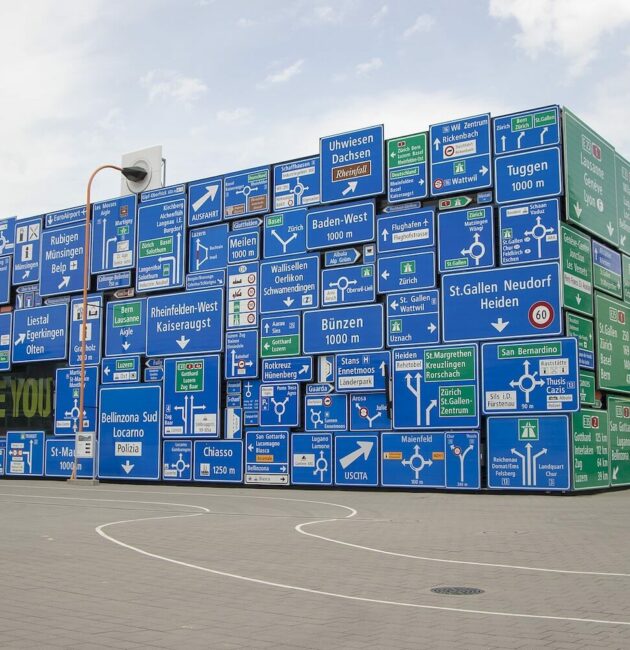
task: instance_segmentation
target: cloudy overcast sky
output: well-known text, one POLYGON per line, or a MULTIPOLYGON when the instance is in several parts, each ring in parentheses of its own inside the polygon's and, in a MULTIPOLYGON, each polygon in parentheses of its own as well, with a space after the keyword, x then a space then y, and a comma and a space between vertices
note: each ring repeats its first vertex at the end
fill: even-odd
MULTIPOLYGON (((29 216, 82 203, 88 174, 100 163, 119 162, 122 153, 162 143, 167 161, 167 182, 173 183, 316 153, 320 136, 384 122, 386 138, 426 129, 432 123, 489 111, 495 115, 556 102, 570 107, 628 158, 630 148, 630 0, 284 0, 63 0, 31 0, 0 3, 0 216, 29 216)), ((117 195, 120 180, 104 172, 96 185, 96 199, 117 195)))

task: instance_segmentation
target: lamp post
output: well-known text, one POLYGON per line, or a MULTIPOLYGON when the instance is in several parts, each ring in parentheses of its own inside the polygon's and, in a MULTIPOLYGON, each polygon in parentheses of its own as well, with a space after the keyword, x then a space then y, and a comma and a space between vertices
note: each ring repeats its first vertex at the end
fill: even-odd
MULTIPOLYGON (((110 164, 97 167, 92 173, 87 184, 85 232, 84 266, 80 336, 81 344, 79 391, 79 415, 78 430, 75 435, 75 444, 73 466, 70 481, 77 480, 77 445, 79 436, 83 433, 85 398, 85 371, 86 365, 85 360, 86 346, 87 312, 88 292, 90 271, 89 264, 91 208, 91 189, 94 178, 101 170, 110 169, 118 171, 127 179, 133 181, 142 181, 148 173, 145 169, 136 166, 122 167, 110 164)), ((96 454, 93 452, 93 479, 95 478, 96 462, 96 454)), ((96 435, 93 442, 96 443, 96 435)))

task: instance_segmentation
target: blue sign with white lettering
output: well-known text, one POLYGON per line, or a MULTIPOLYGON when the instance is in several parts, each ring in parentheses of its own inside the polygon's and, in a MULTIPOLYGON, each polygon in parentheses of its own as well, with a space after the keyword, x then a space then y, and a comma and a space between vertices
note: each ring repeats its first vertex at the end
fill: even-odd
POLYGON ((11 312, 7 312, 5 313, 0 313, 0 371, 5 371, 11 369, 11 358, 12 328, 13 316, 11 312))
POLYGON ((333 482, 333 468, 332 459, 333 439, 330 433, 296 433, 291 436, 292 453, 291 460, 291 483, 295 485, 310 485, 331 486, 333 482))
POLYGON ((223 197, 222 184, 223 182, 221 177, 213 177, 194 182, 188 184, 188 226, 192 227, 221 221, 223 217, 223 197))
POLYGON ((301 254, 306 252, 306 227, 307 211, 304 207, 286 212, 270 214, 265 217, 264 224, 264 258, 270 258, 282 257, 301 254))
POLYGON ((471 117, 430 126, 431 158, 431 194, 435 196, 490 187, 492 183, 490 133, 490 114, 482 114, 471 117))
POLYGON ((375 236, 375 206, 374 201, 358 201, 333 207, 312 209, 307 212, 307 249, 315 250, 373 241, 375 236))
POLYGON ((315 308, 319 306, 319 255, 309 255, 296 258, 261 263, 260 268, 261 290, 260 313, 271 313, 315 308))
POLYGON ((35 307, 42 305, 42 300, 39 294, 39 283, 35 284, 30 284, 17 287, 15 294, 15 309, 17 310, 35 307))
POLYGON ((378 217, 377 228, 378 235, 377 248, 379 253, 397 252, 404 250, 431 247, 435 247, 435 214, 433 209, 424 209, 422 210, 407 210, 391 215, 382 215, 378 217))
POLYGON ((592 254, 593 272, 595 276, 595 284, 598 289, 608 292, 620 298, 622 297, 622 261, 620 253, 607 246, 602 244, 596 240, 592 240, 592 254))
POLYGON ((242 440, 216 440, 212 441, 194 441, 194 480, 204 482, 233 483, 243 483, 243 444, 242 440))
POLYGON ((423 291, 418 291, 387 295, 387 323, 388 347, 435 343, 439 342, 440 303, 439 298, 439 290, 434 289, 423 291))
POLYGON ((8 304, 10 301, 11 274, 12 275, 11 269, 12 255, 6 255, 4 256, 0 256, 0 304, 8 304))
POLYGON ((126 288, 131 286, 131 271, 124 271, 106 274, 97 275, 97 284, 96 291, 112 291, 121 288, 126 288))
POLYGON ((15 245, 13 267, 13 285, 19 285, 28 283, 38 281, 40 276, 40 241, 42 230, 42 217, 35 217, 19 221, 15 226, 15 245))
POLYGON ((160 478, 161 387, 156 385, 119 387, 104 387, 100 388, 99 405, 98 469, 98 478, 109 479, 156 480, 160 478))
MULTIPOLYGON (((48 477, 70 477, 73 473, 75 453, 75 439, 61 439, 47 438, 45 442, 45 475, 48 477)), ((77 478, 93 478, 93 468, 94 458, 78 457, 76 463, 76 474, 77 478)))
POLYGON ((306 384, 305 389, 305 393, 308 395, 324 395, 332 393, 334 388, 332 384, 326 383, 314 383, 310 384, 306 384))
POLYGON ((229 228, 228 224, 217 225, 194 229, 190 230, 189 235, 188 272, 192 274, 217 269, 225 269, 228 259, 227 253, 229 228))
MULTIPOLYGON (((101 295, 91 295, 87 300, 85 348, 84 363, 88 365, 99 364, 101 359, 103 312, 103 300, 101 295)), ((81 366, 83 341, 82 332, 83 302, 81 297, 71 299, 70 322, 70 345, 68 366, 81 366)))
POLYGON ((289 431, 246 431, 246 445, 245 458, 246 464, 245 483, 288 484, 289 472, 289 431))
POLYGON ((136 195, 128 195, 114 199, 94 204, 92 210, 91 267, 91 273, 95 274, 110 271, 133 268, 135 263, 136 205, 136 195))
POLYGON ((435 252, 430 252, 409 252, 404 254, 379 257, 377 261, 378 293, 396 292, 436 287, 435 252))
POLYGON ((224 287, 225 283, 226 269, 219 270, 209 271, 186 275, 186 291, 195 291, 204 289, 224 287))
POLYGON ((85 251, 85 225, 78 225, 69 227, 50 230, 44 230, 41 238, 40 275, 40 293, 41 297, 78 292, 83 290, 85 251))
POLYGON ((494 232, 492 207, 486 206, 439 213, 438 218, 439 246, 439 269, 442 273, 459 270, 470 269, 476 269, 494 266, 494 232))
POLYGON ((560 143, 560 133, 559 110, 558 106, 554 105, 493 118, 494 138, 494 151, 496 155, 536 148, 560 143))
POLYGON ((556 262, 443 275, 442 283, 443 340, 447 342, 501 338, 505 339, 532 336, 547 336, 562 333, 562 322, 560 304, 560 269, 556 262))
POLYGON ((249 330, 231 330, 226 332, 225 337, 225 379, 248 378, 254 378, 258 377, 258 348, 259 334, 257 329, 249 330))
POLYGON ((131 356, 133 357, 113 358, 103 358, 101 364, 101 384, 107 384, 136 383, 140 381, 140 356, 131 356))
POLYGON ((43 431, 29 431, 23 432, 7 431, 6 436, 6 476, 44 476, 44 459, 45 447, 44 443, 45 435, 43 431))
POLYGON ((309 432, 322 431, 348 431, 348 416, 347 395, 343 394, 330 394, 322 396, 315 396, 309 395, 305 396, 304 405, 304 429, 309 432))
POLYGON ((157 296, 148 298, 147 311, 147 356, 170 356, 188 354, 219 352, 223 349, 223 289, 209 289, 207 290, 157 296))
POLYGON ((105 356, 120 356, 144 354, 146 353, 147 301, 146 297, 137 299, 107 302, 106 308, 105 356))
POLYGON ((551 199, 550 200, 504 206, 499 208, 499 218, 501 265, 505 266, 517 264, 534 263, 549 260, 558 260, 560 255, 559 232, 559 199, 551 199))
POLYGON ((272 357, 285 356, 292 353, 291 350, 299 351, 299 343, 301 319, 299 315, 292 315, 269 317, 262 318, 261 323, 261 357, 272 357))
POLYGON ((50 228, 62 226, 66 226, 70 224, 84 222, 86 218, 85 204, 77 207, 61 210, 51 213, 47 213, 45 216, 45 227, 50 228))
POLYGON ((480 489, 480 459, 479 432, 450 432, 445 434, 446 474, 446 487, 461 489, 480 489))
POLYGON ((482 345, 482 408, 484 414, 496 414, 564 412, 573 412, 579 410, 579 374, 577 341, 574 337, 539 341, 523 341, 504 343, 487 343, 482 345))
POLYGON ((341 392, 354 392, 383 391, 387 388, 391 362, 390 351, 353 354, 337 354, 333 366, 333 371, 336 366, 335 381, 335 390, 341 392))
POLYGON ((536 417, 490 417, 487 421, 487 453, 488 487, 492 489, 541 490, 568 490, 570 486, 570 467, 569 419, 566 415, 536 417))
POLYGON ((311 206, 320 202, 320 160, 318 155, 313 157, 275 165, 273 169, 274 175, 274 211, 280 211, 302 206, 311 206))
POLYGON ((188 481, 192 480, 193 451, 191 440, 164 440, 162 447, 162 478, 166 481, 188 481))
POLYGON ((543 149, 497 157, 495 161, 495 197, 498 204, 552 197, 562 193, 562 169, 560 147, 550 147, 543 149))
POLYGON ((15 248, 16 224, 18 218, 14 217, 7 217, 0 220, 0 254, 6 254, 13 253, 15 248))
MULTIPOLYGON (((81 371, 77 368, 57 368, 56 373, 56 382, 54 420, 54 435, 75 435, 79 429, 81 416, 80 405, 81 371)), ((84 384, 83 431, 92 432, 96 431, 97 417, 98 371, 98 366, 85 367, 84 384)))
POLYGON ((364 265, 343 267, 336 269, 330 269, 322 271, 322 305, 327 306, 357 304, 375 301, 375 271, 373 263, 364 265))
POLYGON ((350 431, 378 431, 391 430, 392 426, 389 404, 386 393, 367 393, 363 394, 354 394, 350 396, 350 431))
POLYGON ((26 309, 19 309, 14 312, 12 358, 13 363, 24 363, 38 361, 63 360, 67 358, 68 312, 68 304, 56 304, 26 309))
POLYGON ((362 253, 356 248, 349 248, 345 249, 338 249, 331 251, 325 251, 325 267, 335 267, 352 265, 360 259, 362 253))
POLYGON ((258 260, 260 256, 259 244, 260 238, 260 230, 257 230, 233 233, 227 237, 228 249, 228 263, 232 264, 258 260))
POLYGON ((383 348, 384 341, 383 330, 383 304, 378 304, 370 305, 317 310, 305 312, 303 317, 304 333, 303 350, 304 354, 327 354, 337 352, 347 352, 379 350, 383 348))
POLYGON ((166 200, 172 200, 176 198, 184 197, 186 193, 186 188, 185 184, 178 184, 169 186, 146 190, 140 194, 140 200, 142 204, 160 202, 166 200))
POLYGON ((444 433, 426 433, 410 432, 408 433, 383 433, 381 439, 381 482, 384 487, 445 487, 445 442, 444 433))
POLYGON ((335 467, 335 486, 353 486, 374 487, 378 486, 379 435, 369 434, 336 434, 334 441, 335 467))
POLYGON ((267 383, 300 382, 310 382, 313 378, 312 357, 308 356, 267 359, 263 359, 262 364, 262 380, 267 383))
POLYGON ((242 383, 241 405, 244 413, 244 426, 258 425, 259 421, 260 389, 262 384, 261 380, 247 380, 242 383))
POLYGON ((270 171, 268 166, 254 168, 235 173, 224 177, 224 219, 230 219, 268 212, 270 208, 270 171))
POLYGON ((299 398, 299 383, 288 383, 286 384, 280 384, 260 385, 260 399, 259 403, 260 415, 260 426, 267 427, 290 427, 299 426, 300 421, 299 398))
POLYGON ((259 265, 258 261, 242 264, 228 266, 227 275, 228 290, 227 295, 227 320, 226 325, 228 329, 252 327, 258 327, 258 287, 259 265))
POLYGON ((6 451, 6 440, 0 440, 0 477, 5 475, 6 451))

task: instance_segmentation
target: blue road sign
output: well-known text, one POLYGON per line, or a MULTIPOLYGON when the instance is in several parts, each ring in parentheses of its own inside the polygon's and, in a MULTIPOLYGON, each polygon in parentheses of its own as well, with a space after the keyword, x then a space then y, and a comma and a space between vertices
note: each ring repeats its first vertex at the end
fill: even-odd
POLYGON ((377 258, 378 293, 397 292, 436 287, 435 252, 430 252, 409 252, 398 255, 382 256, 377 258))
POLYGON ((13 316, 11 312, 7 312, 3 313, 0 313, 0 371, 5 371, 11 369, 12 328, 13 316))
POLYGON ((596 240, 592 240, 592 257, 594 281, 595 286, 599 289, 621 298, 623 293, 622 284, 622 263, 621 254, 609 247, 602 244, 596 240))
POLYGON ((0 476, 4 476, 6 471, 5 466, 6 468, 6 440, 0 440, 0 476))
POLYGON ((393 350, 393 429, 452 429, 475 428, 479 426, 478 392, 479 378, 477 353, 478 349, 476 343, 458 346, 439 346, 406 348, 393 350))
POLYGON ((361 253, 357 248, 351 247, 353 248, 339 249, 325 252, 325 261, 324 263, 326 267, 335 267, 346 266, 354 264, 360 259, 361 253))
POLYGON ((499 221, 501 262, 503 266, 528 263, 537 263, 542 261, 559 259, 560 252, 559 239, 559 199, 551 199, 550 200, 518 204, 500 207, 499 212, 499 221))
POLYGON ((310 485, 331 486, 333 481, 333 465, 332 460, 333 438, 331 433, 294 433, 291 437, 291 484, 296 485, 310 485))
POLYGON ((225 337, 225 379, 237 379, 254 378, 258 377, 259 372, 258 363, 258 350, 259 334, 257 329, 252 329, 248 330, 231 330, 226 332, 225 337))
POLYGON ((242 407, 231 407, 229 406, 224 409, 224 425, 223 436, 227 439, 241 439, 243 436, 243 412, 242 407))
POLYGON ((479 432, 450 432, 445 434, 445 450, 446 460, 445 464, 447 488, 468 489, 480 489, 480 457, 479 432))
POLYGON ((232 222, 231 227, 233 232, 242 232, 255 230, 259 230, 263 224, 263 220, 258 217, 252 217, 250 218, 243 218, 232 222))
POLYGON ((384 173, 384 133, 383 124, 363 129, 320 138, 321 182, 321 203, 327 203, 382 194, 385 190, 384 173))
POLYGON ((97 276, 97 284, 96 291, 112 291, 121 288, 126 288, 131 286, 131 271, 125 271, 103 274, 97 276))
POLYGON ((146 354, 147 298, 136 298, 136 299, 108 302, 106 306, 105 356, 118 356, 146 354))
POLYGON ((175 198, 180 198, 185 196, 186 192, 186 184, 178 184, 144 191, 140 195, 140 200, 142 204, 151 203, 162 202, 166 200, 171 200, 175 198))
POLYGON ((76 223, 84 222, 86 218, 85 205, 84 205, 45 214, 45 228, 51 228, 65 226, 76 223))
POLYGON ((494 140, 494 151, 496 155, 536 148, 560 143, 559 106, 554 105, 493 118, 494 140))
POLYGON ((227 255, 228 244, 229 224, 220 224, 217 225, 194 229, 190 230, 189 235, 188 272, 192 274, 217 269, 222 269, 226 267, 228 260, 228 253, 227 255))
POLYGON ((191 440, 165 440, 162 444, 162 477, 164 481, 188 481, 192 480, 193 451, 191 440))
POLYGON ((188 184, 188 225, 191 227, 198 226, 221 221, 223 217, 223 197, 222 184, 223 182, 221 177, 213 177, 193 182, 188 184))
POLYGON ((496 202, 500 204, 518 201, 532 200, 556 196, 562 193, 562 169, 560 147, 547 148, 497 157, 495 161, 495 192, 496 202))
POLYGON ((0 255, 5 254, 14 253, 15 247, 16 226, 17 218, 15 217, 8 217, 0 220, 0 255))
POLYGON ((306 252, 306 227, 307 211, 304 207, 293 210, 266 215, 264 222, 264 239, 263 250, 265 259, 289 256, 301 254, 306 252))
POLYGON ((225 286, 226 269, 222 269, 218 270, 202 272, 186 275, 186 291, 195 291, 205 289, 221 287, 225 286))
POLYGON ((494 238, 493 215, 492 207, 486 206, 453 211, 439 212, 438 219, 439 245, 439 269, 442 273, 450 271, 469 269, 476 269, 494 266, 494 238))
POLYGON ((242 440, 216 440, 212 441, 194 441, 194 481, 229 483, 243 483, 243 444, 242 440))
POLYGON ((320 203, 320 160, 318 155, 313 157, 275 165, 273 169, 274 179, 274 211, 280 211, 302 206, 311 206, 320 203))
MULTIPOLYGON (((54 420, 54 435, 75 435, 79 429, 80 421, 80 397, 81 377, 80 368, 57 368, 56 373, 56 382, 54 420)), ((96 431, 97 419, 98 371, 98 366, 89 366, 85 368, 84 387, 83 431, 92 432, 96 431)))
POLYGON ((334 388, 333 384, 325 383, 313 383, 311 384, 306 384, 305 389, 305 394, 310 395, 324 395, 329 394, 333 392, 334 388))
POLYGON ((386 391, 390 374, 391 357, 389 351, 353 354, 337 354, 332 365, 331 376, 327 378, 320 378, 320 381, 332 381, 335 377, 335 390, 339 392, 372 391, 386 391))
POLYGON ((373 264, 351 266, 322 270, 322 305, 327 306, 357 304, 375 301, 375 269, 373 264))
POLYGON ((42 300, 39 294, 39 283, 35 283, 17 287, 15 293, 15 310, 35 307, 42 305, 42 300))
POLYGON ((490 131, 490 114, 482 114, 471 117, 430 126, 431 160, 431 194, 435 196, 484 188, 492 186, 490 131))
POLYGON ((261 319, 261 345, 260 350, 262 358, 281 357, 285 357, 299 352, 300 344, 300 340, 301 320, 299 315, 287 315, 283 316, 266 317, 261 319))
POLYGON ((10 293, 12 270, 11 265, 12 259, 12 255, 7 255, 3 256, 0 256, 0 304, 8 304, 10 301, 10 293))
POLYGON ((431 247, 435 247, 435 214, 433 209, 412 210, 406 210, 392 215, 386 214, 378 217, 377 226, 377 249, 379 253, 395 252, 412 249, 431 247))
POLYGON ((255 424, 258 424, 258 416, 260 400, 260 388, 263 383, 259 380, 247 380, 242 383, 242 407, 244 412, 255 412, 256 414, 255 424))
POLYGON ((545 336, 562 334, 562 320, 560 308, 560 272, 558 263, 550 262, 541 264, 520 266, 444 275, 442 279, 442 306, 443 338, 444 342, 500 338, 505 339, 532 336, 545 336))
POLYGON ((128 195, 114 199, 94 204, 92 208, 91 267, 91 274, 133 268, 135 263, 136 211, 136 195, 128 195))
POLYGON ((329 394, 322 396, 315 396, 309 395, 305 396, 304 405, 304 429, 309 432, 326 431, 348 431, 348 404, 347 395, 343 394, 329 394))
MULTIPOLYGON (((74 465, 75 449, 75 442, 74 438, 68 439, 61 439, 47 438, 45 442, 45 475, 48 477, 71 477, 74 465)), ((79 478, 93 478, 93 468, 94 458, 78 457, 77 460, 76 476, 79 478)))
POLYGON ((138 254, 136 278, 136 288, 138 292, 158 291, 184 286, 186 227, 186 198, 175 198, 174 199, 140 206, 138 210, 138 254))
POLYGON ((389 405, 386 393, 366 393, 364 394, 352 394, 350 397, 350 403, 349 407, 350 415, 350 431, 378 431, 391 430, 392 426, 389 405))
MULTIPOLYGON (((103 324, 103 298, 99 295, 88 296, 87 304, 85 350, 84 361, 86 365, 99 364, 101 360, 102 334, 103 324)), ((82 325, 83 301, 81 297, 71 299, 70 320, 70 344, 68 365, 77 366, 81 365, 82 349, 82 325)))
POLYGON ((310 382, 313 378, 312 357, 307 356, 285 358, 263 359, 262 364, 262 380, 267 383, 302 382, 310 382))
POLYGON ((387 334, 389 347, 435 343, 439 343, 440 302, 438 289, 419 291, 387 295, 387 334))
POLYGON ((227 316, 226 325, 227 329, 254 327, 258 326, 258 292, 259 262, 254 262, 228 266, 227 275, 227 316))
POLYGON ((523 341, 504 343, 487 343, 482 345, 482 408, 484 414, 499 414, 563 412, 573 412, 579 410, 579 374, 577 341, 574 337, 539 341, 523 341))
POLYGON ((249 230, 230 234, 227 238, 228 250, 228 263, 232 264, 258 260, 260 257, 260 229, 255 230, 249 230))
POLYGON ((206 356, 166 359, 164 365, 163 402, 163 436, 217 437, 221 434, 220 419, 220 389, 221 383, 220 358, 217 354, 206 356))
POLYGON ((383 304, 378 304, 352 307, 344 307, 305 312, 303 316, 304 335, 303 352, 308 355, 317 354, 328 354, 336 352, 347 352, 381 350, 384 344, 383 327, 383 304))
POLYGON ((13 363, 24 363, 38 361, 63 360, 67 358, 68 318, 68 304, 56 304, 26 309, 19 309, 14 312, 12 358, 13 363))
POLYGON ((334 355, 322 355, 317 358, 317 381, 325 383, 328 382, 333 382, 335 378, 335 359, 334 355))
POLYGON ((307 249, 312 250, 317 250, 334 247, 338 247, 373 241, 375 236, 375 206, 374 201, 358 201, 337 206, 312 209, 307 213, 307 249))
POLYGON ((101 364, 101 384, 139 383, 140 379, 140 356, 130 356, 132 357, 114 358, 103 358, 101 364))
POLYGON ((39 281, 40 275, 40 242, 42 230, 42 217, 34 217, 19 221, 15 227, 15 245, 13 267, 13 285, 19 285, 39 281))
POLYGON ((223 289, 209 289, 207 290, 149 297, 147 305, 147 356, 169 356, 219 352, 223 349, 223 289))
POLYGON ((267 427, 290 427, 299 426, 300 422, 299 395, 299 383, 280 384, 260 385, 260 399, 259 403, 260 413, 260 426, 267 427))
POLYGON ((542 490, 568 490, 570 486, 570 467, 569 420, 566 415, 536 417, 490 417, 487 421, 487 457, 488 487, 492 489, 542 490))
POLYGON ((44 476, 44 461, 45 447, 44 443, 45 435, 43 431, 7 431, 6 436, 6 475, 11 476, 44 476))
POLYGON ((231 219, 268 212, 270 208, 270 167, 264 167, 254 168, 228 175, 224 177, 224 219, 231 219))
POLYGON ((98 473, 99 478, 106 479, 156 480, 160 477, 161 387, 156 385, 118 387, 101 387, 99 398, 98 473))
POLYGON ((381 482, 384 487, 445 487, 446 480, 445 461, 445 440, 444 433, 427 433, 409 432, 407 433, 383 433, 381 440, 381 482))
POLYGON ((260 263, 260 283, 261 287, 260 312, 265 313, 281 312, 315 308, 319 306, 319 255, 309 255, 296 258, 260 263))
POLYGON ((41 238, 40 271, 40 293, 41 297, 78 292, 83 290, 85 251, 85 226, 82 224, 68 227, 43 231, 41 238))
POLYGON ((353 486, 374 487, 378 486, 379 435, 369 434, 336 434, 334 439, 335 473, 334 484, 338 486, 353 486))
POLYGON ((288 484, 289 474, 289 434, 287 430, 265 431, 253 431, 246 431, 245 447, 246 445, 245 458, 246 465, 245 474, 245 483, 288 484))

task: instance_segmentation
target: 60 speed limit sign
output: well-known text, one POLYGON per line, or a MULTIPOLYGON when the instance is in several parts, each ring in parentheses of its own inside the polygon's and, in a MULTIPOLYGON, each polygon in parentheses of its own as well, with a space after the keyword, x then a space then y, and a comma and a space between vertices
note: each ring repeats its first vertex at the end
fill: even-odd
POLYGON ((553 322, 554 316, 554 310, 551 304, 545 301, 538 301, 531 306, 528 313, 528 318, 531 325, 539 329, 543 329, 549 326, 553 322))

